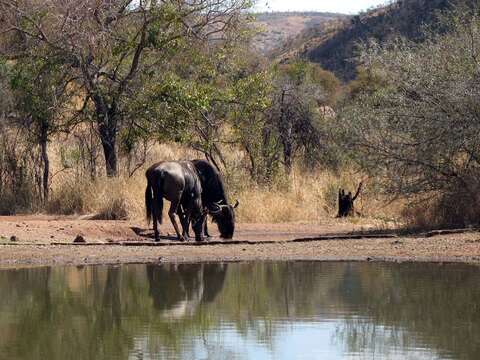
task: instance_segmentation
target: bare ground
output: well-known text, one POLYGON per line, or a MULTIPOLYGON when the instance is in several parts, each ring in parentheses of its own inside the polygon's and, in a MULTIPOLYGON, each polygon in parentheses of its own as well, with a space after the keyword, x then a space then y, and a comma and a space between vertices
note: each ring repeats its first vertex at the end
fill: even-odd
POLYGON ((186 243, 176 243, 170 223, 162 226, 163 238, 159 244, 152 241, 152 233, 143 222, 85 220, 74 218, 39 216, 0 217, 0 268, 34 266, 139 263, 215 261, 286 260, 359 261, 396 261, 463 262, 480 264, 480 233, 476 231, 434 234, 412 237, 394 237, 390 235, 369 237, 367 230, 373 227, 364 222, 357 224, 343 220, 326 220, 321 224, 238 224, 234 241, 222 241, 218 237, 213 225, 209 227, 214 236, 208 243, 197 244, 193 241, 186 243), (83 236, 87 242, 74 246, 73 239, 78 235, 83 236), (15 241, 10 240, 13 235, 15 241))

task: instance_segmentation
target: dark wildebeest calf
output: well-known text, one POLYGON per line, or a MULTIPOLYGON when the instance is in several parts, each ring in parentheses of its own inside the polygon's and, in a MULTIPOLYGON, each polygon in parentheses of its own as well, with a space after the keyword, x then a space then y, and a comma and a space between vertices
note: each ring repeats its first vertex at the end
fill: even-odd
POLYGON ((172 203, 168 213, 179 240, 184 242, 188 235, 188 227, 191 220, 195 235, 196 241, 203 241, 202 235, 203 225, 206 215, 203 210, 201 197, 202 189, 200 181, 195 168, 192 162, 184 161, 180 162, 160 162, 153 165, 146 171, 147 185, 145 196, 147 219, 153 218, 153 224, 155 241, 159 241, 159 234, 157 221, 162 224, 163 197, 172 203), (182 233, 180 233, 178 225, 175 218, 175 214, 179 214, 182 226, 182 233))
MULTIPOLYGON (((228 203, 223 182, 220 174, 212 164, 205 160, 196 160, 192 160, 192 161, 201 183, 202 189, 201 197, 203 206, 207 208, 209 213, 218 227, 221 237, 227 239, 231 239, 233 236, 235 228, 235 213, 234 209, 239 205, 238 199, 233 206, 228 203)), ((204 223, 204 227, 205 235, 209 237, 206 220, 204 223)))

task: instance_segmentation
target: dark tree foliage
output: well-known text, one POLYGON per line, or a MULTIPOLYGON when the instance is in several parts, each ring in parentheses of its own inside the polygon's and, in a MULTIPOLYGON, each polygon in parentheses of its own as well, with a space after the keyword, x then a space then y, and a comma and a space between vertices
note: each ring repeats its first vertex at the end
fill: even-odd
POLYGON ((343 145, 351 150, 351 155, 365 171, 375 177, 382 186, 385 193, 393 197, 408 197, 419 200, 434 199, 441 208, 436 216, 438 220, 453 226, 461 226, 479 222, 478 211, 480 180, 480 144, 478 138, 480 129, 478 97, 480 93, 478 49, 480 48, 479 13, 459 9, 442 20, 453 30, 443 35, 432 34, 421 44, 399 39, 386 45, 372 44, 362 51, 361 61, 371 74, 369 82, 359 85, 338 122, 344 133, 343 145))
MULTIPOLYGON (((167 82, 165 74, 170 72, 169 65, 177 54, 194 44, 220 39, 239 22, 242 10, 248 8, 250 3, 246 0, 140 1, 127 0, 101 1, 84 0, 74 1, 0 0, 1 21, 0 26, 1 41, 7 44, 2 51, 9 59, 46 57, 60 61, 69 75, 63 81, 64 86, 75 86, 78 90, 83 109, 89 112, 95 124, 104 154, 106 175, 113 176, 118 174, 118 139, 120 131, 133 124, 127 120, 132 116, 130 102, 143 92, 148 81, 167 82)), ((165 101, 161 96, 151 100, 165 101)), ((151 107, 146 102, 142 108, 151 107)))

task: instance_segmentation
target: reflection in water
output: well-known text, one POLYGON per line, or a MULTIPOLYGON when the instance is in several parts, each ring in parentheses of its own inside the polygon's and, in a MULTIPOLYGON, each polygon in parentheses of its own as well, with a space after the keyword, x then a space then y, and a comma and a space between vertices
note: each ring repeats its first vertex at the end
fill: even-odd
POLYGON ((153 299, 153 305, 165 318, 178 319, 193 315, 202 301, 209 302, 213 301, 222 288, 226 273, 227 265, 219 264, 181 264, 179 265, 167 265, 163 266, 147 265, 146 267, 149 286, 149 294, 153 299))
POLYGON ((384 358, 393 359, 477 359, 480 349, 480 275, 479 268, 460 265, 443 266, 428 264, 396 264, 286 262, 278 263, 146 265, 116 267, 50 268, 0 271, 0 359, 148 359, 152 358, 217 359, 296 359, 384 358))

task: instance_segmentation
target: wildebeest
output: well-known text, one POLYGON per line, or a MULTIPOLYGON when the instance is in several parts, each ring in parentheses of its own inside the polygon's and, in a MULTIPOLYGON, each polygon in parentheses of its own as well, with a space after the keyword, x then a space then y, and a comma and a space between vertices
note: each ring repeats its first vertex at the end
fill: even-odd
POLYGON ((203 209, 201 196, 202 190, 202 186, 195 167, 192 162, 186 161, 175 162, 173 161, 155 163, 146 171, 147 185, 145 193, 145 200, 147 219, 153 218, 153 224, 155 241, 159 241, 159 234, 157 222, 162 223, 163 198, 169 200, 171 204, 168 214, 177 234, 179 240, 184 242, 188 234, 188 227, 191 219, 196 241, 203 241, 202 231, 206 215, 203 209), (175 214, 179 214, 182 226, 182 233, 180 233, 178 225, 175 218, 175 214))
POLYGON ((169 319, 180 320, 188 316, 193 316, 198 310, 201 303, 212 303, 218 295, 222 291, 228 268, 228 264, 191 264, 165 265, 147 265, 147 276, 149 284, 149 294, 152 298, 154 308, 160 311, 161 316, 169 319))
MULTIPOLYGON (((234 206, 228 203, 222 178, 220 174, 212 164, 205 160, 196 159, 192 161, 201 183, 202 189, 201 195, 203 206, 208 209, 208 213, 212 216, 213 220, 218 226, 221 237, 227 239, 231 239, 233 236, 235 228, 235 213, 234 209, 239 205, 238 199, 234 206)), ((205 235, 209 237, 206 220, 204 224, 205 235)))

